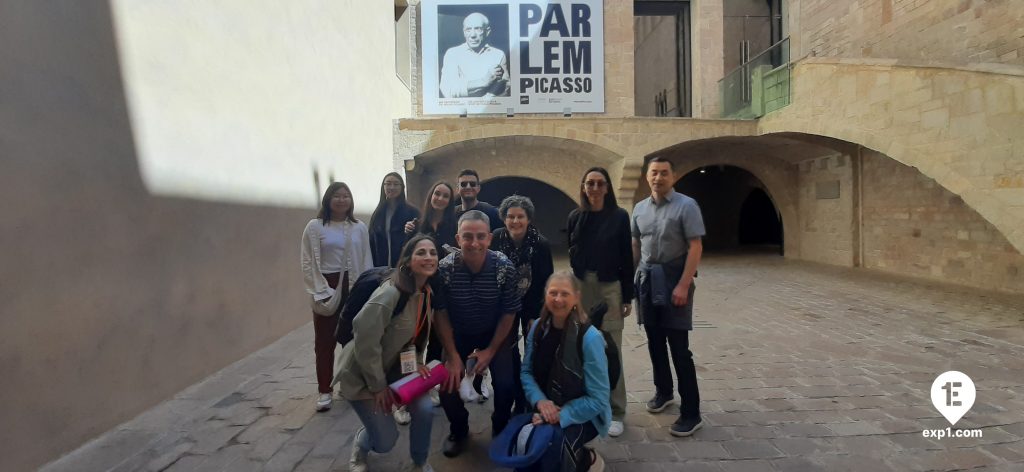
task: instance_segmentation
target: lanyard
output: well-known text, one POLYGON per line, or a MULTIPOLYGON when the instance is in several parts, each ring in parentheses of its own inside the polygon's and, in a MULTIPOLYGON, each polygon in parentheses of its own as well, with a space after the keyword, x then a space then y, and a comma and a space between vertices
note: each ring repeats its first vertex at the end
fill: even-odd
POLYGON ((414 345, 417 340, 418 339, 423 328, 427 326, 428 322, 427 318, 427 310, 429 306, 431 296, 431 292, 428 285, 422 292, 423 296, 421 299, 421 305, 418 311, 414 335, 410 344, 414 345))

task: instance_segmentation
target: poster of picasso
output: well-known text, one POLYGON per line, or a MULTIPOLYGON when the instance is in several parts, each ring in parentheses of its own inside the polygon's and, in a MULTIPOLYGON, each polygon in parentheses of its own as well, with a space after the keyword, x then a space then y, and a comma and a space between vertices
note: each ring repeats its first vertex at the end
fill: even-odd
POLYGON ((423 0, 421 4, 422 46, 422 93, 424 114, 584 113, 604 113, 604 49, 602 0, 423 0))

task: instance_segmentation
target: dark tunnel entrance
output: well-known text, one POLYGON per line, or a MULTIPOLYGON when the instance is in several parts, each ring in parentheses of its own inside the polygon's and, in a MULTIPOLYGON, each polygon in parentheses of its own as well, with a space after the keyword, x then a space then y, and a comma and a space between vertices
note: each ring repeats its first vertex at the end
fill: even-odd
POLYGON ((564 231, 567 217, 570 211, 577 207, 577 203, 571 199, 562 191, 544 182, 535 179, 523 177, 498 177, 484 182, 478 198, 495 206, 499 207, 503 199, 514 194, 526 196, 531 199, 536 209, 532 224, 550 241, 553 253, 557 256, 566 252, 567 239, 564 231))
POLYGON ((742 168, 724 165, 701 167, 687 174, 674 185, 676 190, 695 199, 701 208, 707 234, 702 242, 706 251, 721 252, 740 249, 773 252, 781 255, 783 251, 783 235, 781 218, 763 183, 755 176, 742 168))

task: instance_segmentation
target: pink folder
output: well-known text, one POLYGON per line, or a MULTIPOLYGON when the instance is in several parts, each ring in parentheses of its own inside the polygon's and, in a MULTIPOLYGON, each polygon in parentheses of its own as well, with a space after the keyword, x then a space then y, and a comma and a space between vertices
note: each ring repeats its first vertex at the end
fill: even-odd
POLYGON ((391 384, 390 387, 394 392, 398 399, 398 403, 404 405, 445 381, 448 376, 448 372, 442 363, 435 359, 426 365, 430 370, 430 375, 425 379, 421 377, 418 371, 414 372, 391 384))

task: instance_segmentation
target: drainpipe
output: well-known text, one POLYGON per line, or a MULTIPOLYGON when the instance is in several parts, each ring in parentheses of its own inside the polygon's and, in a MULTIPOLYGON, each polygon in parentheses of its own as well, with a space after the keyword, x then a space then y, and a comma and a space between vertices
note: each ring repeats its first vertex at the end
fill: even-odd
POLYGON ((863 146, 857 145, 853 169, 854 202, 855 218, 856 218, 854 230, 855 245, 854 252, 854 267, 864 267, 864 225, 863 202, 863 146))

